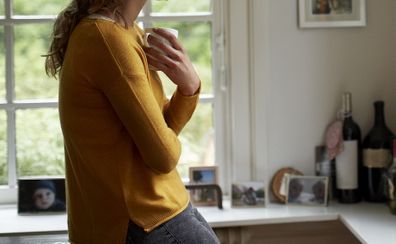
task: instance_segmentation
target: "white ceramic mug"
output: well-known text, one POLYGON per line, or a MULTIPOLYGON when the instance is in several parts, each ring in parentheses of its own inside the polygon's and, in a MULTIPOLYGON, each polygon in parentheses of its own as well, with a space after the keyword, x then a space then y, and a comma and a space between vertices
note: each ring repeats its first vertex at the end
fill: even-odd
MULTIPOLYGON (((149 47, 150 47, 150 44, 148 42, 148 38, 151 34, 152 35, 157 38, 163 43, 169 45, 171 45, 168 40, 159 35, 154 32, 154 28, 145 28, 144 31, 145 32, 144 37, 144 46, 149 47)), ((178 30, 169 28, 159 28, 165 30, 169 32, 177 38, 178 38, 178 30)))

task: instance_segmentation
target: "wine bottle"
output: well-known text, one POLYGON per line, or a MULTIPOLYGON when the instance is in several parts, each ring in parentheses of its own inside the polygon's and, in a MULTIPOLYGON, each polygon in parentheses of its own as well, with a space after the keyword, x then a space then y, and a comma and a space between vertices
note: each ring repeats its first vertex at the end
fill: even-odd
POLYGON ((366 201, 373 202, 386 202, 387 198, 386 196, 387 170, 392 162, 392 142, 393 134, 386 125, 384 113, 384 101, 378 101, 374 103, 375 111, 375 122, 374 126, 366 137, 363 142, 363 164, 364 192, 363 194, 366 201))
POLYGON ((351 93, 345 93, 343 96, 342 110, 343 122, 343 151, 336 157, 336 182, 338 193, 338 199, 340 203, 356 203, 361 201, 361 193, 359 189, 359 171, 361 159, 361 132, 359 127, 352 117, 352 98, 351 93))

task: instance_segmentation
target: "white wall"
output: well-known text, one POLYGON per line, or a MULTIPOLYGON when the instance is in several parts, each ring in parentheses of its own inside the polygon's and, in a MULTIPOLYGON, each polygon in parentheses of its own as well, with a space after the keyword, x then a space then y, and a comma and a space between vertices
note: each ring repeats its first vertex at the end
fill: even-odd
POLYGON ((292 166, 308 174, 314 174, 314 147, 323 143, 323 132, 334 117, 340 106, 341 95, 345 90, 353 93, 354 116, 365 135, 372 124, 373 116, 372 102, 379 98, 386 102, 387 123, 396 134, 396 0, 367 1, 368 26, 364 28, 322 29, 299 29, 297 25, 297 0, 252 0, 251 4, 253 33, 252 31, 253 77, 252 97, 254 106, 254 124, 255 164, 258 169, 256 178, 270 177, 281 167, 292 166))

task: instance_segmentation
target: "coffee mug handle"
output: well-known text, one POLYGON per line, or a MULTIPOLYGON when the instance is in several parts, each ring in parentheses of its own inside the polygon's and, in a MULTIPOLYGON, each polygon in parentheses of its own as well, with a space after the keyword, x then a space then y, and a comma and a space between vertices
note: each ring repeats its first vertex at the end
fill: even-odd
POLYGON ((148 42, 148 38, 151 33, 145 33, 143 37, 143 45, 146 47, 150 47, 150 44, 148 42))

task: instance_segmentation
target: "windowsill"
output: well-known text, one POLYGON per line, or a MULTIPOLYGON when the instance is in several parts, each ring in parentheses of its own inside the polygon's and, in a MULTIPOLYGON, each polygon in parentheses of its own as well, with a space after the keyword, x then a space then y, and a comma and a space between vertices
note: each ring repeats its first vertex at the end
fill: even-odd
MULTIPOLYGON (((396 243, 396 216, 391 215, 385 205, 363 203, 355 205, 341 205, 333 202, 328 208, 318 207, 290 207, 276 204, 272 204, 268 207, 264 209, 260 208, 249 209, 243 208, 230 208, 230 201, 224 201, 224 210, 220 210, 215 207, 199 207, 201 213, 207 220, 212 227, 227 227, 257 225, 308 222, 316 222, 336 220, 340 220, 364 243, 396 243)), ((67 232, 67 218, 66 214, 57 215, 25 216, 18 216, 15 205, 2 205, 0 208, 0 236, 14 235, 45 234, 58 234, 67 232)))
POLYGON ((0 236, 15 235, 40 234, 47 234, 56 233, 67 232, 67 214, 37 215, 18 215, 16 205, 0 205, 0 236))

